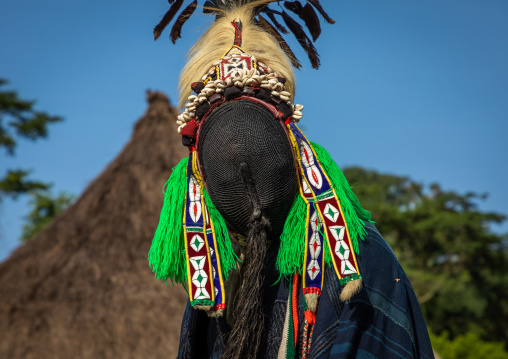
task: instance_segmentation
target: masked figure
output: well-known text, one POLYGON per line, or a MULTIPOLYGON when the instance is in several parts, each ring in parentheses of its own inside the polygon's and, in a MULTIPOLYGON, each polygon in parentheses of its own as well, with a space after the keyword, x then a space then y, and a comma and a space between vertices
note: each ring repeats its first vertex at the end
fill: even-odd
MULTIPOLYGON (((295 90, 292 68, 300 64, 278 31, 293 33, 308 55, 313 67, 320 66, 317 52, 301 25, 284 11, 270 9, 270 1, 215 0, 204 3, 204 11, 215 13, 215 21, 192 48, 180 81, 180 106, 185 109, 178 119, 178 130, 190 154, 175 167, 165 187, 164 205, 149 255, 149 261, 157 279, 175 281, 184 285, 190 297, 182 323, 179 358, 433 358, 425 324, 411 285, 390 248, 377 231, 338 167, 325 149, 308 140, 296 124, 302 117, 303 106, 292 102, 295 90)), ((321 31, 317 11, 329 22, 334 22, 324 11, 317 0, 308 0, 304 7, 299 1, 285 1, 284 6, 303 20, 315 41, 321 31)), ((181 27, 198 6, 194 0, 178 16, 170 33, 174 42, 180 36, 181 27)), ((179 10, 184 0, 170 0, 171 8, 154 31, 156 39, 179 10)))

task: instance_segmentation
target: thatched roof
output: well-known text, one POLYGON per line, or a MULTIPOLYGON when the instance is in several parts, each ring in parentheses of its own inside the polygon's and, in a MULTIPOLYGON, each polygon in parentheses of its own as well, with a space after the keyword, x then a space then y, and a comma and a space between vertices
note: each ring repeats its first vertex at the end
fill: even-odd
POLYGON ((164 94, 148 92, 149 106, 144 116, 136 124, 132 138, 121 153, 88 187, 76 202, 29 242, 14 252, 0 267, 0 358, 167 358, 176 356, 182 315, 187 296, 180 286, 166 286, 154 279, 147 262, 147 255, 163 201, 161 189, 172 168, 187 154, 175 129, 176 114, 164 94))

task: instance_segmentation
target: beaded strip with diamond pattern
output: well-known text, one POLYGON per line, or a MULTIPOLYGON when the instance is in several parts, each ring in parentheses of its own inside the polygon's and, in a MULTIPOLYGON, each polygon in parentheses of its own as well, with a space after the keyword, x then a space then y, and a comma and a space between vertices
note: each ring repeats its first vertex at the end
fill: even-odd
POLYGON ((213 224, 207 210, 204 198, 203 185, 197 165, 197 159, 195 151, 189 153, 189 159, 187 171, 188 182, 188 188, 185 209, 183 219, 188 278, 188 285, 190 300, 192 306, 198 305, 211 307, 211 309, 223 309, 225 303, 223 282, 219 256, 216 250, 217 246, 214 233, 213 224))
MULTIPOLYGON (((331 255, 335 271, 342 285, 345 285, 348 281, 361 278, 356 258, 348 228, 340 203, 328 177, 323 170, 311 145, 297 126, 292 122, 287 124, 301 174, 303 198, 309 207, 315 205, 317 222, 316 229, 320 239, 324 237, 331 255), (323 227, 323 233, 319 230, 320 222, 323 227)), ((306 251, 303 275, 304 279, 304 293, 321 292, 322 280, 318 282, 316 273, 324 270, 323 265, 319 266, 318 257, 315 252, 313 239, 317 240, 317 236, 309 238, 309 231, 307 231, 306 246, 306 251)))

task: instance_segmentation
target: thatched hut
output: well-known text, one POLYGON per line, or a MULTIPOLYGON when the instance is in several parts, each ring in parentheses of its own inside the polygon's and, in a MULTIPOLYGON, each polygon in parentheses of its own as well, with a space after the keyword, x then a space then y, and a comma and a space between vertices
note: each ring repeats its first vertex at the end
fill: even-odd
POLYGON ((14 252, 7 260, 0 264, 0 358, 159 358, 176 357, 181 319, 187 295, 180 286, 165 285, 154 279, 147 262, 147 255, 163 201, 161 189, 171 170, 187 152, 175 130, 176 113, 164 94, 148 92, 148 108, 144 116, 136 123, 132 138, 115 160, 92 182, 77 201, 34 238, 14 252))

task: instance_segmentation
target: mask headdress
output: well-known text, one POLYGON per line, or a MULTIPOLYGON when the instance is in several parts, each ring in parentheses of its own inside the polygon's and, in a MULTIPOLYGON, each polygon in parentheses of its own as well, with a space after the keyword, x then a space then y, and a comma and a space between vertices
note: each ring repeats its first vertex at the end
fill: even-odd
MULTIPOLYGON (((300 24, 281 7, 271 8, 270 4, 275 2, 280 3, 280 1, 272 0, 206 0, 203 5, 203 12, 215 14, 217 19, 231 14, 233 9, 243 8, 253 16, 253 20, 272 35, 276 34, 275 39, 285 51, 293 66, 297 68, 301 66, 289 47, 280 35, 279 31, 285 34, 292 33, 303 48, 311 61, 313 68, 319 68, 319 60, 317 52, 310 39, 300 24), (263 16, 267 16, 272 24, 266 21, 262 21, 263 16), (281 24, 281 20, 286 25, 287 29, 281 24)), ((320 4, 319 0, 307 0, 304 7, 300 1, 284 1, 283 4, 286 9, 302 20, 312 36, 312 40, 316 41, 321 32, 320 21, 317 15, 316 10, 322 15, 327 22, 334 24, 334 20, 329 17, 320 4)), ((173 43, 180 37, 183 24, 188 20, 198 6, 197 0, 194 0, 179 14, 171 30, 170 37, 173 43)), ((183 4, 184 0, 169 0, 171 7, 154 29, 154 39, 158 39, 163 31, 170 23, 183 4)))
MULTIPOLYGON (((306 309, 302 357, 306 357, 310 346, 315 316, 323 287, 325 265, 331 266, 343 286, 341 299, 347 300, 361 288, 361 276, 357 262, 358 240, 365 236, 364 220, 370 220, 370 213, 362 208, 340 170, 323 148, 307 140, 296 124, 301 118, 303 106, 291 103, 294 96, 294 78, 292 67, 300 68, 300 64, 280 33, 292 33, 306 52, 313 67, 319 68, 319 57, 311 41, 317 39, 321 31, 317 10, 329 23, 335 23, 323 10, 318 0, 307 0, 304 7, 300 1, 284 1, 283 6, 303 22, 311 35, 311 40, 301 25, 283 9, 271 9, 269 0, 216 0, 204 2, 204 12, 216 14, 215 21, 190 50, 189 59, 180 76, 180 107, 185 109, 177 121, 184 145, 189 147, 190 155, 175 168, 167 184, 161 217, 148 258, 157 278, 165 280, 169 278, 185 285, 193 307, 206 310, 212 316, 221 315, 228 302, 224 284, 236 262, 229 238, 228 225, 224 219, 227 215, 216 208, 207 192, 207 182, 200 164, 200 131, 221 105, 235 101, 250 101, 262 106, 278 121, 289 141, 296 169, 297 193, 279 237, 280 241, 276 267, 280 275, 303 279, 290 281, 295 285, 302 283, 306 309)), ((198 6, 196 0, 188 5, 176 19, 170 35, 173 42, 180 36, 182 27, 198 6)), ((171 7, 154 30, 156 40, 183 5, 183 0, 169 0, 171 7)), ((269 225, 263 216, 253 214, 255 224, 249 232, 261 232, 269 225)), ((296 336, 288 335, 288 348, 296 346, 296 336)), ((292 328, 299 328, 291 314, 292 328)), ((291 290, 290 295, 297 296, 297 290, 291 290)))

